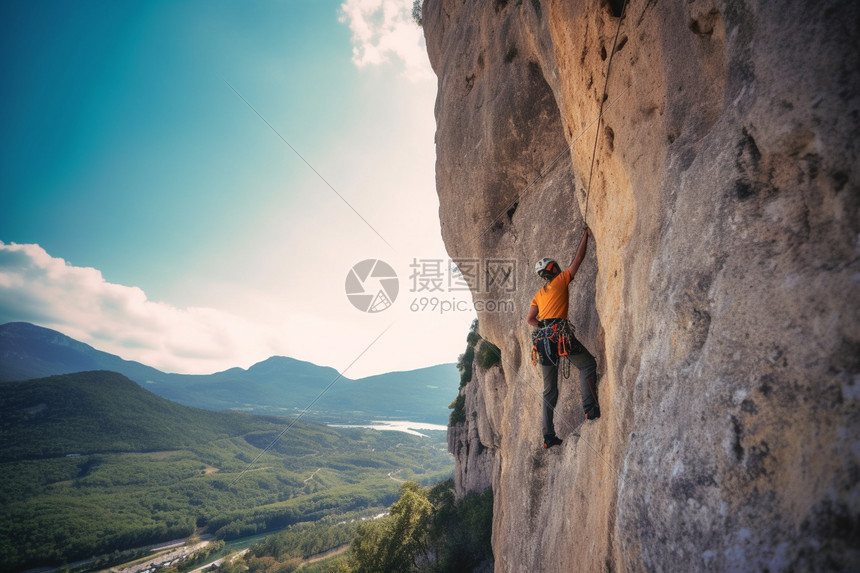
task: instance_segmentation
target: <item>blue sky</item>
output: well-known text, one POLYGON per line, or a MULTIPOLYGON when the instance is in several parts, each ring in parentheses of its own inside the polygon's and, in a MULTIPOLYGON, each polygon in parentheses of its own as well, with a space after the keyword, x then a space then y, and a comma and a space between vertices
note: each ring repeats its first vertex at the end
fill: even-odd
POLYGON ((0 96, 0 322, 24 320, 57 329, 96 347, 170 371, 211 372, 233 366, 246 366, 277 353, 343 369, 360 355, 348 377, 456 361, 474 312, 410 312, 409 303, 420 294, 470 301, 468 293, 408 293, 410 261, 446 258, 440 237, 434 184, 433 107, 436 83, 423 49, 422 31, 409 20, 410 0, 268 1, 243 2, 5 2, 0 7, 0 54, 5 86, 0 96), (401 279, 400 298, 389 310, 368 315, 349 305, 343 282, 353 264, 368 257, 387 260, 401 279), (324 343, 307 332, 326 331, 324 343), (259 118, 234 89, 266 120, 259 118))

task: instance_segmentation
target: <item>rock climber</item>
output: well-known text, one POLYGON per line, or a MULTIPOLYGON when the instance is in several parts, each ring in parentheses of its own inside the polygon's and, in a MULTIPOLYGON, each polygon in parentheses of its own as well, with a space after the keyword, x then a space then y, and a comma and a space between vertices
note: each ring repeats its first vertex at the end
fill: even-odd
POLYGON ((576 338, 568 320, 569 293, 568 286, 576 274, 586 254, 588 238, 590 231, 586 225, 580 244, 573 260, 568 268, 563 271, 556 261, 550 258, 543 258, 535 264, 535 272, 546 282, 532 299, 526 320, 528 324, 536 328, 533 334, 534 350, 541 365, 544 385, 543 393, 542 426, 544 449, 563 443, 554 430, 554 411, 558 398, 558 379, 559 365, 565 356, 579 369, 583 409, 588 420, 596 419, 601 416, 595 390, 596 370, 596 360, 576 338))

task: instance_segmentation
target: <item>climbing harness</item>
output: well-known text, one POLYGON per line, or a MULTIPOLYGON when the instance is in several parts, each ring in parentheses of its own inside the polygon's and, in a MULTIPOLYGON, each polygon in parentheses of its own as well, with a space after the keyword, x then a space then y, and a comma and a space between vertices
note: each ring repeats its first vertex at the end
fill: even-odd
POLYGON ((624 0, 621 7, 620 14, 611 52, 607 64, 607 70, 602 94, 600 103, 595 140, 593 148, 588 184, 586 190, 586 202, 583 219, 584 222, 587 226, 587 218, 589 201, 590 189, 592 181, 597 147, 600 135, 600 126, 603 116, 603 109, 607 96, 607 89, 610 76, 612 60, 615 54, 618 38, 625 11, 627 0, 624 0))
POLYGON ((570 356, 585 352, 584 348, 574 335, 575 329, 568 319, 547 319, 539 322, 539 327, 533 331, 532 338, 533 345, 531 354, 532 364, 551 364, 561 367, 563 377, 567 379, 570 374, 570 356))

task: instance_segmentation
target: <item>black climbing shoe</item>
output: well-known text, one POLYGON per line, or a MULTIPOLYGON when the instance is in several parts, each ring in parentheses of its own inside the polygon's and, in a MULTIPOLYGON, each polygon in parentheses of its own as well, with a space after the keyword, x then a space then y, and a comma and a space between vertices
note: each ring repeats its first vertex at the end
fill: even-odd
POLYGON ((600 411, 599 406, 595 405, 585 412, 586 420, 594 420, 600 417, 600 411))
POLYGON ((544 438, 543 448, 548 449, 556 445, 562 444, 562 440, 556 436, 552 435, 554 436, 549 436, 544 438))

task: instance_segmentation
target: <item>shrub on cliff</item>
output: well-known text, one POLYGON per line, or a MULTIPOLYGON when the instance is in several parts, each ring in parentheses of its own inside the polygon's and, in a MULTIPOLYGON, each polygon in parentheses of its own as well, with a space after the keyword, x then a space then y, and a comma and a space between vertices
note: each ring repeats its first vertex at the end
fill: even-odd
MULTIPOLYGON (((474 348, 481 339, 480 335, 478 334, 476 330, 473 329, 469 331, 466 339, 469 346, 474 348)), ((477 319, 473 324, 474 328, 478 327, 477 326, 477 319)))
POLYGON ((466 339, 467 343, 466 351, 458 357, 457 366, 460 372, 460 389, 471 381, 473 373, 472 369, 475 356, 475 347, 480 342, 481 338, 477 331, 478 325, 477 318, 472 323, 466 339))
POLYGON ((413 0, 412 11, 412 19, 419 27, 423 27, 423 15, 422 10, 423 4, 423 0, 413 0))
POLYGON ((475 352, 473 346, 467 346, 466 350, 458 358, 457 366, 460 372, 460 388, 464 387, 472 379, 472 368, 475 352))
POLYGON ((461 393, 457 397, 449 406, 452 411, 449 417, 449 426, 453 426, 459 423, 464 422, 466 418, 465 413, 465 395, 461 393))
POLYGON ((481 368, 486 370, 500 363, 501 359, 500 350, 495 344, 483 339, 475 354, 475 360, 481 368))

